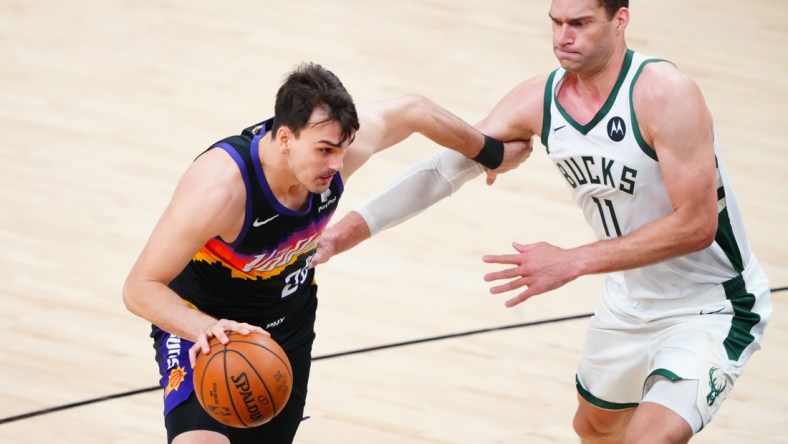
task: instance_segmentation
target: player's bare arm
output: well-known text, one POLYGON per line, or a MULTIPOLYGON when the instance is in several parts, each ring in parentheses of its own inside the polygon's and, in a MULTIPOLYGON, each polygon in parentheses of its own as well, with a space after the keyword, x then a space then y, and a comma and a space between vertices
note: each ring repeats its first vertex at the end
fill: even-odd
POLYGON ((370 104, 357 106, 360 127, 348 149, 342 172, 343 180, 347 178, 376 153, 386 149, 404 140, 413 134, 419 132, 441 145, 464 151, 469 155, 475 155, 483 144, 483 135, 472 130, 469 125, 423 96, 411 94, 370 104))
POLYGON ((237 331, 243 334, 253 331, 265 333, 261 328, 228 320, 218 320, 188 306, 168 285, 183 269, 197 251, 210 239, 218 235, 231 241, 240 231, 244 215, 245 192, 239 170, 227 154, 218 149, 207 152, 190 165, 177 185, 170 203, 159 220, 143 250, 126 279, 123 292, 124 302, 129 310, 165 330, 199 344, 204 352, 208 352, 207 339, 214 336, 226 343, 225 331, 237 331))
POLYGON ((529 140, 540 133, 542 124, 544 91, 548 75, 540 75, 529 79, 519 84, 499 100, 487 116, 481 121, 475 125, 476 129, 500 140, 529 140))
MULTIPOLYGON (((524 148, 518 148, 513 145, 507 144, 505 149, 514 148, 518 151, 512 153, 505 153, 507 158, 512 157, 517 159, 509 169, 516 167, 530 156, 532 149, 532 138, 541 131, 543 111, 542 106, 547 75, 540 75, 525 81, 514 88, 499 101, 485 118, 475 125, 476 129, 497 139, 505 141, 522 141, 527 144, 524 148)), ((487 183, 492 184, 497 176, 508 169, 499 168, 487 171, 487 183)))
MULTIPOLYGON (((455 191, 466 182, 481 173, 481 169, 473 171, 474 164, 444 151, 424 160, 406 172, 387 187, 387 191, 380 193, 359 210, 365 213, 364 217, 354 210, 325 231, 312 264, 316 265, 327 262, 331 257, 347 250, 369 238, 375 233, 395 225, 417 214, 455 191), (398 196, 413 196, 405 206, 398 196), (415 170, 425 171, 432 170, 438 174, 417 174, 415 170), (445 178, 436 183, 435 176, 445 178), (412 190, 421 190, 415 196, 412 190)), ((492 184, 498 174, 517 167, 529 157, 532 151, 532 137, 540 131, 542 116, 542 99, 547 76, 539 76, 522 83, 515 88, 498 103, 487 117, 474 127, 481 133, 506 142, 504 160, 499 168, 487 171, 487 183, 492 184)), ((462 128, 464 123, 446 111, 439 109, 436 114, 438 118, 431 118, 432 124, 419 131, 441 144, 453 143, 449 139, 429 136, 451 125, 459 125, 464 133, 468 128, 462 128)), ((385 123, 373 118, 374 124, 367 126, 365 118, 368 114, 359 108, 359 113, 362 124, 359 134, 366 128, 383 129, 385 123)), ((414 132, 410 130, 405 133, 400 132, 387 139, 388 143, 396 143, 414 132)), ((428 101, 421 110, 427 109, 429 113, 434 113, 436 105, 428 101)), ((369 143, 368 133, 354 142, 360 145, 369 143)), ((475 150, 456 150, 471 157, 475 150)), ((460 136, 459 142, 473 139, 468 136, 460 136)), ((371 132, 382 138, 385 131, 371 132)), ((371 139, 371 143, 385 144, 378 140, 371 139)), ((409 124, 400 123, 399 126, 407 128, 409 124)), ((415 120, 424 122, 423 116, 415 120)))
MULTIPOLYGON (((343 171, 343 178, 351 174, 373 154, 388 148, 404 140, 415 133, 420 133, 439 145, 456 151, 469 158, 478 157, 486 142, 484 135, 455 115, 426 97, 415 94, 411 94, 397 98, 357 107, 361 126, 348 152, 343 171)), ((530 153, 530 148, 522 144, 504 145, 504 158, 497 171, 501 172, 510 170, 520 164, 530 153)), ((507 141, 525 140, 529 139, 507 139, 507 141)))
POLYGON ((715 188, 715 166, 711 118, 700 90, 694 82, 667 63, 652 63, 645 68, 634 90, 633 100, 637 117, 645 140, 655 149, 674 212, 624 236, 571 249, 563 249, 544 243, 528 245, 514 244, 516 254, 483 257, 485 262, 507 264, 514 267, 485 275, 485 281, 513 279, 490 290, 495 294, 526 287, 528 288, 507 302, 507 306, 513 306, 532 296, 555 289, 582 275, 610 272, 645 266, 673 257, 690 253, 706 247, 713 241, 717 220, 717 208, 715 188))

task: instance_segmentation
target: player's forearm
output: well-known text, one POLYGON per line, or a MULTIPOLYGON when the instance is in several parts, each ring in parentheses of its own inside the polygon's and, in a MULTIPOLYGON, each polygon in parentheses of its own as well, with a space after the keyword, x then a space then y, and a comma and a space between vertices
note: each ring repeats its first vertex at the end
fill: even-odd
POLYGON ((452 149, 474 160, 491 169, 497 168, 503 160, 504 148, 500 141, 485 135, 463 120, 429 99, 421 96, 414 96, 413 103, 410 109, 411 124, 418 132, 444 147, 452 149))
POLYGON ((327 262, 331 257, 348 250, 381 231, 394 226, 414 216, 455 191, 466 182, 480 175, 484 170, 479 164, 452 150, 444 149, 438 153, 422 160, 405 171, 370 199, 323 232, 316 255, 312 263, 316 265, 327 262))
POLYGON ((371 237, 370 230, 367 223, 359 213, 352 211, 335 224, 327 228, 321 236, 320 244, 325 243, 331 245, 331 256, 344 252, 354 247, 365 240, 371 237))
POLYGON ((665 260, 695 252, 707 247, 713 242, 716 229, 716 219, 687 216, 676 213, 655 221, 621 237, 602 241, 567 250, 571 258, 568 262, 575 265, 570 272, 573 279, 582 275, 604 273, 632 269, 651 265, 665 260))
POLYGON ((406 170, 362 205, 355 209, 366 221, 369 231, 373 235, 383 230, 394 226, 418 214, 427 208, 453 193, 465 183, 483 173, 484 169, 477 163, 452 150, 444 149, 434 155, 424 159, 406 170))
POLYGON ((129 311, 140 317, 145 319, 163 330, 185 339, 193 341, 210 325, 214 323, 216 319, 190 307, 184 300, 168 287, 161 283, 152 281, 146 282, 137 282, 129 279, 124 287, 123 292, 124 303, 129 311))

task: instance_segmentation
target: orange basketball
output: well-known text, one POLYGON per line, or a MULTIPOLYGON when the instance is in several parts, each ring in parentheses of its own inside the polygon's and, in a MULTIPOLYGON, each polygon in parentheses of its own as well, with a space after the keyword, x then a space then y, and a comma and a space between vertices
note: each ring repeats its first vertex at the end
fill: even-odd
POLYGON ((223 346, 215 337, 210 340, 211 353, 207 354, 198 353, 193 370, 194 387, 197 398, 208 414, 218 421, 231 427, 244 428, 259 426, 269 421, 281 412, 289 398, 292 388, 292 371, 289 360, 280 346, 270 337, 257 333, 245 335, 229 332, 229 344, 223 346))

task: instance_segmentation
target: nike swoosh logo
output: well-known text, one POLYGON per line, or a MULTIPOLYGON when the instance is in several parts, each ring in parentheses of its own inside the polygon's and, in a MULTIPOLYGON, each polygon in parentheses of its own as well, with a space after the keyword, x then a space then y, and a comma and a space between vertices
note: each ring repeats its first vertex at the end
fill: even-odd
POLYGON ((557 127, 552 131, 556 132, 565 127, 566 127, 566 125, 562 125, 562 126, 557 127))
POLYGON ((721 312, 725 310, 725 307, 724 307, 716 310, 712 311, 701 310, 699 314, 703 315, 720 313, 721 312))
POLYGON ((253 227, 259 227, 271 221, 279 216, 279 214, 277 214, 265 220, 261 221, 258 219, 256 219, 253 223, 253 227))

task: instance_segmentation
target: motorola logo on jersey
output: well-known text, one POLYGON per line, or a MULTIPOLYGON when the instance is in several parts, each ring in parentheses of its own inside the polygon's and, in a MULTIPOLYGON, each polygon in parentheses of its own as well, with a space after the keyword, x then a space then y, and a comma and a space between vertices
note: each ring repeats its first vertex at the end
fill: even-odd
POLYGON ((624 121, 621 117, 615 116, 608 121, 607 128, 607 132, 610 139, 616 142, 623 140, 626 134, 626 126, 624 121))

